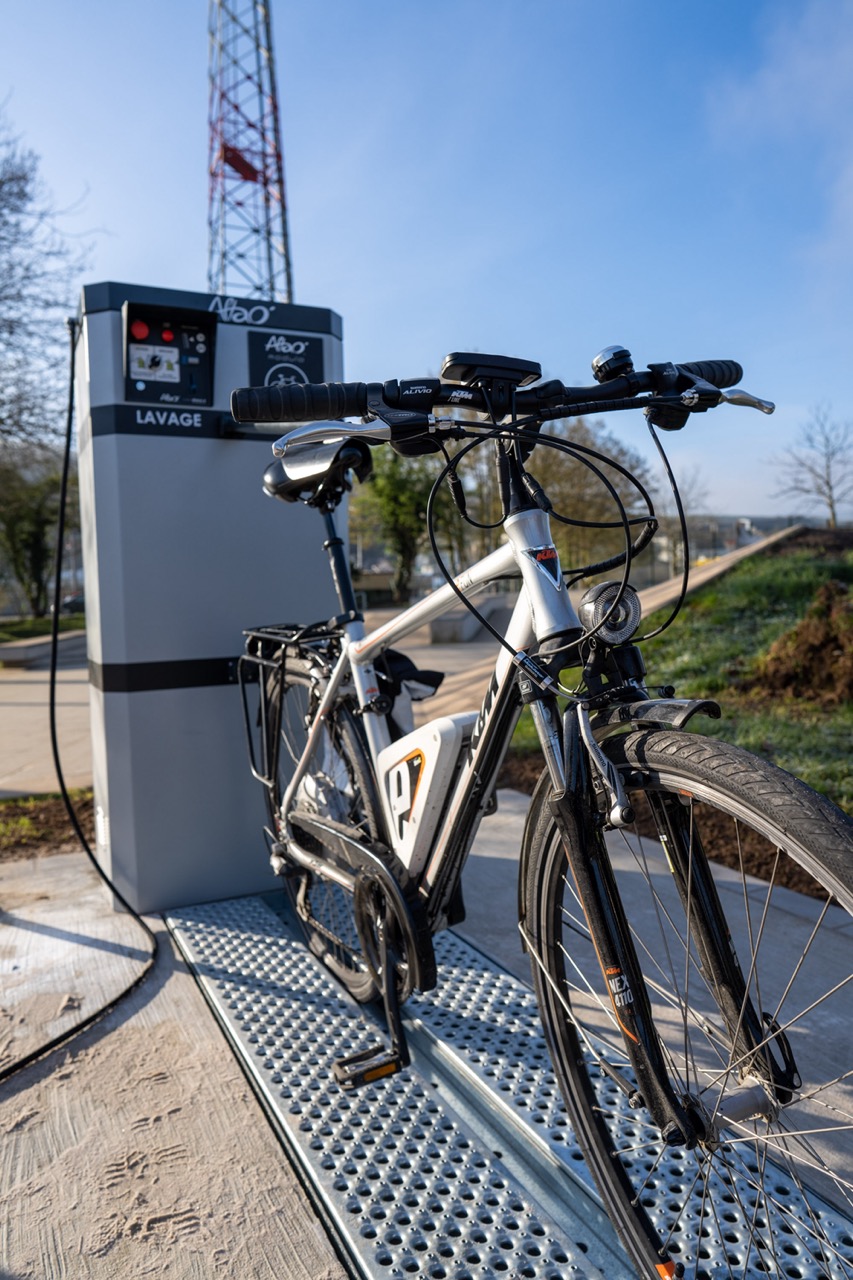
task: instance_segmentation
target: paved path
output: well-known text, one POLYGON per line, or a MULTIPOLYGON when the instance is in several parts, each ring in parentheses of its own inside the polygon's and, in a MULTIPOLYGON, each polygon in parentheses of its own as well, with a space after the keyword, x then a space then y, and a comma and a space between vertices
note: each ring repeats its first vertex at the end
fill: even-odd
MULTIPOLYGON (((48 655, 36 668, 0 668, 0 797, 55 792, 58 786, 51 755, 48 713, 48 655)), ((473 642, 430 646, 426 627, 409 639, 404 649, 419 666, 445 671, 447 675, 438 696, 421 705, 418 720, 478 708, 481 702, 494 660, 496 642, 473 642)), ((57 703, 57 734, 64 775, 69 786, 91 786, 91 752, 89 722, 88 676, 83 643, 64 641, 60 655, 57 703)), ((791 534, 789 529, 691 570, 691 590, 727 571, 733 564, 791 534)), ((640 593, 645 614, 676 600, 682 581, 677 577, 640 593)), ((391 613, 373 614, 377 620, 391 613)))
MULTIPOLYGON (((58 783, 52 759, 49 723, 49 672, 45 669, 3 668, 0 672, 0 799, 14 795, 27 795, 57 791, 58 783)), ((92 764, 89 707, 89 679, 84 653, 82 657, 71 654, 63 655, 57 682, 57 736, 66 783, 71 787, 92 786, 92 764)))

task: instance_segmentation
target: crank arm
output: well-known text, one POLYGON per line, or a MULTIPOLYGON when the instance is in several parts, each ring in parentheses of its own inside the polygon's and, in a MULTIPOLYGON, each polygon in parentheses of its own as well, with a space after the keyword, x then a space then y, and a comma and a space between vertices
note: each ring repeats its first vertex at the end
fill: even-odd
POLYGON ((380 900, 383 905, 376 918, 376 939, 378 955, 378 974, 390 1042, 388 1046, 373 1046, 348 1056, 336 1059, 333 1065, 333 1073, 336 1081, 343 1090, 350 1091, 398 1073, 410 1064, 410 1056, 401 1017, 397 992, 395 956, 388 943, 386 900, 380 889, 380 900))

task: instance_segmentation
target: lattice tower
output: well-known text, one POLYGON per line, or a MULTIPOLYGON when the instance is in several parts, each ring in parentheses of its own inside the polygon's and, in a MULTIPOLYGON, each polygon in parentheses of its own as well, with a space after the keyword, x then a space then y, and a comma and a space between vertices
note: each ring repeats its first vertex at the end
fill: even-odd
POLYGON ((260 0, 209 0, 209 250, 208 285, 211 292, 292 301, 292 288, 282 150, 271 33, 270 4, 260 0))

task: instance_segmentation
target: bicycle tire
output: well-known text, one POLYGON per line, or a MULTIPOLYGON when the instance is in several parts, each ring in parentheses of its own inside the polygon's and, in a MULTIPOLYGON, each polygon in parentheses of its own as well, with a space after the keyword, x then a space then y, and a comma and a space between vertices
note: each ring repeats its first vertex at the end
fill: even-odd
MULTIPOLYGON (((566 857, 547 805, 550 784, 544 776, 535 794, 525 835, 524 922, 531 946, 533 980, 558 1081, 580 1147, 611 1219, 641 1276, 719 1276, 853 1277, 853 993, 850 940, 853 936, 853 822, 836 807, 782 770, 726 743, 688 733, 652 729, 607 739, 603 749, 622 775, 639 818, 631 831, 609 831, 605 837, 646 982, 672 1082, 679 1097, 700 1095, 712 1118, 730 1088, 742 1088, 732 1067, 732 1044, 709 984, 704 984, 682 897, 676 894, 660 840, 650 832, 650 800, 676 813, 683 826, 667 838, 703 840, 747 984, 758 1011, 773 1013, 793 1050, 802 1081, 774 1116, 724 1122, 717 1131, 718 1142, 702 1141, 692 1150, 665 1147, 645 1112, 627 1106, 628 1060, 566 864, 566 857), (782 886, 783 872, 812 877, 814 897, 782 886), (763 880, 749 874, 761 847, 772 855, 772 876, 763 880), (727 852, 733 868, 715 860, 727 852)), ((784 1043, 769 1031, 774 1050, 784 1043)))
MULTIPOLYGON (((380 840, 379 810, 359 729, 346 703, 342 699, 326 719, 307 774, 295 797, 298 808, 329 818, 350 828, 367 841, 380 840)), ((285 887, 310 949, 358 1001, 367 1002, 377 997, 378 990, 364 956, 355 919, 352 895, 341 887, 289 863, 284 877, 285 887)), ((316 658, 308 651, 286 658, 283 670, 267 678, 267 739, 271 744, 278 734, 278 756, 273 788, 268 794, 271 821, 277 838, 282 836, 281 807, 287 785, 306 745, 308 730, 322 691, 322 671, 316 658)), ((328 849, 316 849, 332 862, 338 861, 328 849)), ((315 843, 309 835, 299 836, 314 851, 315 843)))

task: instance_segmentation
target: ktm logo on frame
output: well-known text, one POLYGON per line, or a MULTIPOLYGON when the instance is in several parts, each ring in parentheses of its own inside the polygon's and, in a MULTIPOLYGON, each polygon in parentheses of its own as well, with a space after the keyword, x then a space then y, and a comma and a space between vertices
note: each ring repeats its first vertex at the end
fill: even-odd
POLYGON ((402 838, 405 823, 411 820, 418 789, 422 778, 425 765, 425 757, 422 751, 418 749, 408 755, 389 770, 387 777, 391 811, 393 815, 398 837, 402 838))
POLYGON ((561 574, 558 553, 554 545, 549 545, 525 549, 524 553, 528 558, 555 586, 561 582, 561 574))

